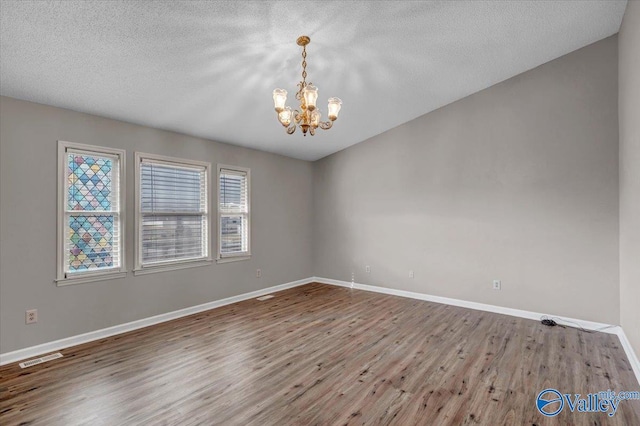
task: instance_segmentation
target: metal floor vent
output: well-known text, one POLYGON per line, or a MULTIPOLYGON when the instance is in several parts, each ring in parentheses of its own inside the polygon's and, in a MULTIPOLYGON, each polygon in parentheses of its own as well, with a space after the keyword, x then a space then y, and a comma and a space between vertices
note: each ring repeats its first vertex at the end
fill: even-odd
POLYGON ((264 301, 274 297, 274 295, 266 295, 264 296, 258 297, 257 300, 260 301, 264 301))
POLYGON ((43 357, 32 359, 18 364, 21 368, 25 368, 29 367, 49 361, 63 357, 62 353, 57 352, 59 353, 55 353, 47 355, 43 357))

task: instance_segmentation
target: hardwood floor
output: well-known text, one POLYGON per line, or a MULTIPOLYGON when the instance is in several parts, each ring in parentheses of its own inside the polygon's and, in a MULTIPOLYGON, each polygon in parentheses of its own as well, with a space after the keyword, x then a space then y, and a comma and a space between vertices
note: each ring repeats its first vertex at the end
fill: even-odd
POLYGON ((584 394, 610 389, 618 391, 640 389, 616 336, 602 333, 586 333, 572 328, 546 327, 534 321, 404 298, 318 284, 311 284, 280 292, 267 301, 250 300, 61 351, 64 358, 21 370, 16 363, 0 368, 0 424, 77 425, 226 425, 425 424, 540 425, 575 424, 640 425, 640 401, 622 401, 614 418, 602 413, 572 413, 566 408, 555 418, 544 418, 535 407, 536 394, 546 388, 555 388, 563 392, 584 394))

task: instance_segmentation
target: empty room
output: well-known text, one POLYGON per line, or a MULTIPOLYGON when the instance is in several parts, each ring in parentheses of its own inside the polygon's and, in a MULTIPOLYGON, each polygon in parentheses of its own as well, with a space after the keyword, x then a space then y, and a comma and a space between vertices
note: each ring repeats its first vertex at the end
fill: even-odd
POLYGON ((357 1, 212 1, 0 0, 0 425, 640 425, 640 0, 357 1))

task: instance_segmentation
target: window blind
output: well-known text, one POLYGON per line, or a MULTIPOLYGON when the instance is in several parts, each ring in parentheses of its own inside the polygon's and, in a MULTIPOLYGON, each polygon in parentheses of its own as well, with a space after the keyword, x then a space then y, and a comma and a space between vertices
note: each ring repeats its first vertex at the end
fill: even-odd
POLYGON ((219 219, 220 257, 227 257, 241 255, 245 255, 249 253, 249 202, 248 173, 244 171, 221 168, 219 175, 219 219))
POLYGON ((142 266, 153 264, 206 258, 208 254, 207 173, 205 167, 197 166, 180 165, 143 158, 140 165, 140 262, 142 266))

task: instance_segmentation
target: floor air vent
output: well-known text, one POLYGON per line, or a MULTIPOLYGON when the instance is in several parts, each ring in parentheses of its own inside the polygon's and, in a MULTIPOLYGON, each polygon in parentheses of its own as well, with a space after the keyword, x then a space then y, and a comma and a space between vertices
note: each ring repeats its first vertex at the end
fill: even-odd
POLYGON ((266 295, 264 296, 258 297, 257 300, 260 301, 264 301, 274 297, 273 295, 266 295))
POLYGON ((55 353, 47 355, 43 357, 32 359, 21 363, 18 365, 22 368, 26 368, 29 367, 49 361, 63 357, 62 353, 57 352, 59 353, 55 353))

